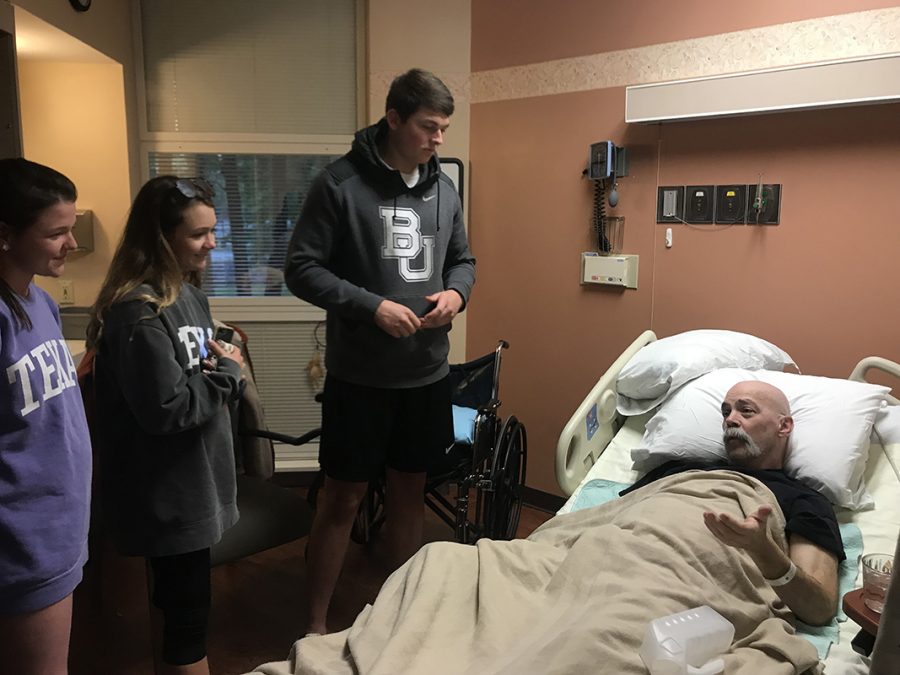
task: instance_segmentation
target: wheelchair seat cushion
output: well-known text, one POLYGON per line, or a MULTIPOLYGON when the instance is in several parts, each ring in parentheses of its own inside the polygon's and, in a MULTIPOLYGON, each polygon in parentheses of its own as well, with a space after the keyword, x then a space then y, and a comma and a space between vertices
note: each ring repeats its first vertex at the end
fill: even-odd
POLYGON ((455 442, 472 445, 474 442, 474 437, 475 419, 478 411, 472 408, 452 405, 454 436, 455 442))

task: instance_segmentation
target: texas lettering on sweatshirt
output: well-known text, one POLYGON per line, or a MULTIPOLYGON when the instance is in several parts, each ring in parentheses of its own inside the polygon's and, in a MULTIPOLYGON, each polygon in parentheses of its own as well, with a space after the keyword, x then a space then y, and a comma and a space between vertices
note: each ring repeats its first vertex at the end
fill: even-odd
POLYGON ((0 608, 24 613, 48 606, 66 596, 80 581, 87 551, 92 456, 91 446, 73 358, 62 336, 58 309, 48 294, 32 283, 18 300, 31 321, 30 328, 17 321, 8 305, 0 300, 0 608))
POLYGON ((6 369, 7 378, 14 392, 19 391, 14 400, 22 400, 22 406, 18 413, 25 417, 38 409, 42 403, 59 395, 65 390, 77 386, 76 368, 71 354, 63 339, 50 339, 38 345, 25 354, 6 369))

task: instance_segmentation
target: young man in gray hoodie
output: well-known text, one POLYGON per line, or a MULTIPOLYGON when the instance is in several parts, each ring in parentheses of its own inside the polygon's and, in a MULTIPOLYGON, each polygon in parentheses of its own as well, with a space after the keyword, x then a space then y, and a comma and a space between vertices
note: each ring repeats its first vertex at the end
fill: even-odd
POLYGON ((387 97, 385 118, 357 132, 350 152, 323 170, 309 192, 288 249, 285 274, 286 285, 298 297, 327 310, 326 380, 323 405, 323 428, 319 459, 327 477, 308 547, 308 632, 325 633, 328 606, 346 553, 350 530, 369 480, 386 475, 385 542, 395 565, 404 562, 421 544, 426 468, 453 442, 448 360, 450 322, 465 306, 475 279, 475 261, 469 250, 458 192, 441 170, 436 153, 455 107, 448 88, 433 74, 415 68, 394 79, 387 97))

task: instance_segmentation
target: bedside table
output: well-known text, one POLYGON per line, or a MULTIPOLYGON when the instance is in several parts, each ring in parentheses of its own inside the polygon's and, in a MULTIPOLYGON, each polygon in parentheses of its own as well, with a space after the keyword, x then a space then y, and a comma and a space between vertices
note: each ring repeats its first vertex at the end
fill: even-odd
POLYGON ((865 656, 870 656, 878 630, 881 614, 873 611, 863 603, 863 590, 859 588, 848 593, 843 598, 842 607, 847 616, 859 625, 861 629, 851 643, 853 650, 865 656))

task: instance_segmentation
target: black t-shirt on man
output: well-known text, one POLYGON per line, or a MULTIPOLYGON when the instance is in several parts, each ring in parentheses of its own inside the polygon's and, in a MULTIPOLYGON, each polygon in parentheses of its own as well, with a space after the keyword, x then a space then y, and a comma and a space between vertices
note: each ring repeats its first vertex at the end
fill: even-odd
POLYGON ((756 478, 772 491, 785 517, 787 534, 796 533, 837 556, 839 562, 846 558, 840 532, 833 508, 826 498, 811 488, 789 477, 782 470, 766 470, 741 467, 729 464, 708 464, 675 460, 662 465, 650 471, 633 485, 620 492, 620 497, 661 478, 690 470, 726 470, 738 472, 756 478))

